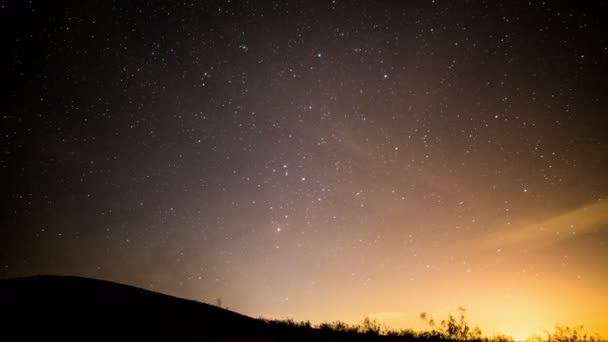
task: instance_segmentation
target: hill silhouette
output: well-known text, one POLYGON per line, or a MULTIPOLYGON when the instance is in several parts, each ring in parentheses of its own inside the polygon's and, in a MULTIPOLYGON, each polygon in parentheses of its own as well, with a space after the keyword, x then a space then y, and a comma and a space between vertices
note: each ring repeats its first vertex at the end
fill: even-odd
MULTIPOLYGON (((424 342, 439 341, 514 342, 509 336, 482 337, 479 329, 470 329, 463 315, 458 319, 451 315, 432 331, 415 332, 411 330, 392 331, 383 329, 378 323, 366 318, 361 325, 350 325, 342 322, 324 323, 314 328, 309 322, 302 322, 256 319, 212 305, 179 298, 127 285, 101 280, 70 276, 36 276, 30 277, 0 280, 0 341, 27 340, 63 341, 70 340, 104 340, 231 341, 388 341, 415 341, 424 342)), ((537 338, 536 342, 573 342, 577 341, 592 342, 598 340, 582 333, 582 327, 557 327, 556 331, 545 339, 537 338)), ((421 318, 428 318, 424 313, 421 318)))
POLYGON ((207 340, 213 336, 264 336, 269 334, 269 328, 266 322, 211 305, 170 296, 126 285, 106 281, 70 276, 36 276, 34 277, 0 280, 1 340, 10 340, 5 337, 15 335, 21 340, 39 337, 64 339, 69 338, 95 339, 100 338, 122 339, 128 337, 141 339, 145 338, 189 341, 198 340, 203 336, 207 340))
POLYGON ((71 276, 52 276, 46 275, 0 280, 0 340, 30 340, 34 338, 48 340, 139 340, 200 341, 337 341, 391 339, 387 336, 378 336, 379 326, 371 325, 367 331, 340 323, 323 325, 315 329, 308 322, 296 323, 290 320, 282 321, 273 321, 253 318, 215 306, 162 294, 139 288, 107 281, 71 276))

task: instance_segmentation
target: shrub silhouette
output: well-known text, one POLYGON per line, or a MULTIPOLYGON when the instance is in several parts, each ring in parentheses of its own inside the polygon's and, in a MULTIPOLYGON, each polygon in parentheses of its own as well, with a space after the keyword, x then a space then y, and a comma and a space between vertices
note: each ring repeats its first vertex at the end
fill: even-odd
POLYGON ((382 328, 379 322, 375 319, 370 319, 369 317, 365 317, 363 321, 363 322, 359 328, 359 332, 368 335, 380 335, 382 331, 382 328))
MULTIPOLYGON (((387 328, 374 319, 367 317, 359 324, 350 324, 338 321, 313 326, 309 321, 299 322, 290 319, 278 320, 256 319, 227 310, 218 298, 216 306, 173 297, 112 282, 76 277, 40 276, 0 281, 0 302, 4 311, 11 313, 3 322, 0 339, 13 333, 25 336, 24 340, 39 339, 37 334, 44 334, 43 340, 68 340, 82 332, 93 331, 107 339, 120 332, 121 336, 128 336, 135 340, 205 340, 204 336, 251 336, 251 340, 290 341, 369 341, 452 342, 514 342, 513 338, 503 335, 484 337, 478 327, 471 327, 466 319, 464 308, 459 308, 460 315, 450 315, 439 323, 424 312, 419 315, 432 329, 428 331, 398 330, 387 328), (20 324, 27 322, 42 329, 22 330, 20 324), (109 322, 100 330, 97 322, 109 322), (105 313, 109 311, 114 313, 109 316, 105 313), (64 325, 67 320, 73 325, 64 325), (139 319, 130 321, 134 316, 139 319)), ((582 325, 572 327, 557 325, 553 332, 547 332, 545 337, 533 337, 527 342, 595 342, 600 339, 583 333, 582 325)))
POLYGON ((590 336, 583 332, 583 326, 581 325, 571 327, 562 325, 556 325, 554 332, 546 332, 547 338, 543 341, 550 342, 594 342, 598 340, 596 337, 590 336))
POLYGON ((502 334, 498 334, 500 335, 496 335, 488 339, 491 341, 494 342, 515 342, 514 338, 510 336, 502 334))
MULTIPOLYGON (((425 312, 421 313, 419 317, 430 325, 431 331, 415 331, 411 329, 396 330, 385 327, 375 319, 365 317, 360 324, 350 324, 339 321, 327 322, 314 326, 309 321, 297 322, 292 319, 274 320, 261 319, 272 327, 272 331, 284 337, 294 338, 298 337, 313 340, 334 340, 338 341, 359 340, 371 341, 380 340, 403 341, 438 342, 462 342, 466 341, 477 342, 516 342, 511 336, 501 334, 490 337, 484 337, 478 327, 470 325, 467 321, 464 308, 459 308, 460 315, 448 315, 447 319, 437 322, 425 312)), ((546 338, 536 336, 527 340, 527 342, 598 342, 599 340, 582 332, 582 326, 569 327, 557 325, 554 332, 547 332, 546 338)))
POLYGON ((327 323, 322 323, 319 327, 321 330, 332 331, 340 332, 353 333, 357 332, 358 330, 356 326, 350 326, 349 324, 339 321, 333 321, 335 322, 327 323))
POLYGON ((453 315, 448 315, 448 319, 441 321, 438 327, 436 326, 435 321, 424 312, 420 314, 420 318, 427 322, 433 329, 427 334, 422 333, 428 338, 436 338, 444 340, 457 341, 478 341, 482 340, 482 331, 476 326, 471 329, 466 320, 465 315, 466 310, 462 307, 459 307, 460 315, 458 319, 453 315))

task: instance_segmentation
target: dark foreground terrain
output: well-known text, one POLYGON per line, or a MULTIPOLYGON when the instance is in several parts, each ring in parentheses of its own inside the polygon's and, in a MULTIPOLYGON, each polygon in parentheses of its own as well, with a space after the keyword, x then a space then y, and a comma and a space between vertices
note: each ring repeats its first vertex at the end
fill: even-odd
POLYGON ((50 276, 37 276, 33 277, 4 280, 0 280, 0 299, 1 321, 0 340, 22 340, 34 337, 59 338, 76 338, 84 340, 100 338, 108 338, 112 340, 135 339, 198 340, 202 337, 247 335, 262 336, 268 335, 268 325, 263 321, 255 319, 211 305, 165 295, 125 285, 105 281, 76 277, 50 276))
POLYGON ((0 280, 0 340, 5 341, 38 339, 47 341, 80 340, 121 340, 211 341, 292 341, 317 340, 334 341, 382 339, 389 338, 353 331, 337 331, 330 328, 316 329, 307 324, 298 324, 291 322, 271 322, 249 317, 218 307, 199 302, 182 299, 112 282, 76 277, 54 276, 37 276, 17 279, 0 280))
MULTIPOLYGON (((0 280, 0 341, 194 341, 409 341, 426 342, 437 341, 514 342, 509 336, 482 337, 481 332, 468 326, 463 315, 460 319, 451 316, 432 331, 416 332, 411 330, 393 331, 384 330, 377 322, 366 319, 361 325, 350 325, 338 322, 313 327, 307 322, 299 323, 288 320, 272 321, 251 318, 213 305, 182 299, 112 282, 77 277, 55 276, 38 276, 18 279, 0 280)), ((548 334, 546 338, 536 338, 533 342, 594 342, 598 340, 585 334, 578 328, 558 327, 556 333, 548 334)))

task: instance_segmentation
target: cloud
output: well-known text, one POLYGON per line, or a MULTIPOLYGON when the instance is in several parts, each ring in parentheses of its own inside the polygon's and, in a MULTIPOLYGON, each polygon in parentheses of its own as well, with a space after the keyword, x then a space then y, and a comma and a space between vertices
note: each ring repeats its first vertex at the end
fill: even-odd
POLYGON ((563 240, 587 234, 597 229, 604 229, 608 228, 608 201, 604 200, 600 200, 591 204, 560 214, 537 223, 526 225, 519 228, 509 230, 499 239, 495 238, 490 240, 485 240, 485 245, 490 248, 519 246, 524 247, 540 247, 556 243, 563 240))

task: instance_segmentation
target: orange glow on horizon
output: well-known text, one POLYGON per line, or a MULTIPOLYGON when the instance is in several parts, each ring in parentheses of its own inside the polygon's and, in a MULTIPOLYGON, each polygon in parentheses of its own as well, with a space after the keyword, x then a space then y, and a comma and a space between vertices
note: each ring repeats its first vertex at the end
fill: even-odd
POLYGON ((486 337, 504 333, 520 341, 535 336, 544 336, 558 325, 574 327, 582 325, 584 334, 605 338, 608 334, 608 325, 603 317, 608 317, 608 295, 603 284, 607 276, 602 260, 596 258, 597 251, 564 248, 564 241, 583 243, 608 223, 608 202, 599 201, 583 207, 560 213, 541 220, 505 230, 501 239, 477 239, 455 242, 441 252, 447 254, 464 255, 462 267, 448 267, 442 264, 420 265, 423 272, 411 277, 391 277, 383 275, 363 288, 333 288, 317 302, 323 304, 323 310, 317 312, 306 299, 293 298, 294 306, 306 309, 291 313, 268 313, 266 317, 292 317, 299 320, 310 320, 316 323, 339 320, 353 324, 360 323, 365 315, 374 318, 389 328, 400 329, 429 330, 428 324, 419 318, 420 312, 427 312, 437 323, 451 315, 459 316, 457 307, 466 307, 466 319, 470 326, 478 326, 486 337), (469 244, 484 247, 470 250, 469 244))

